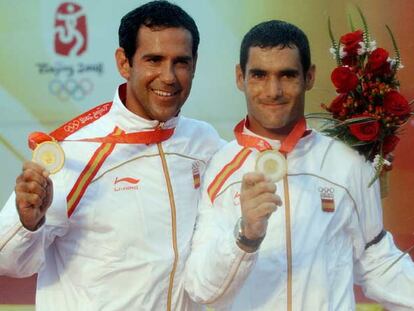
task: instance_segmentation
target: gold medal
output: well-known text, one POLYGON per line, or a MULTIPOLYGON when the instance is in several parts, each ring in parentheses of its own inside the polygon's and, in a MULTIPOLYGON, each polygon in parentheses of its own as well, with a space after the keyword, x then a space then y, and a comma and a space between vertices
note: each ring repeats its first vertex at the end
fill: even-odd
POLYGON ((65 158, 63 149, 61 147, 57 142, 53 141, 45 141, 45 142, 38 144, 33 152, 32 160, 43 167, 52 174, 56 173, 63 167, 64 163, 64 158, 65 158))
POLYGON ((286 175, 287 171, 287 165, 285 157, 278 151, 274 150, 267 150, 260 153, 256 160, 256 166, 255 168, 256 172, 262 173, 267 177, 274 182, 276 182, 280 180, 286 175))

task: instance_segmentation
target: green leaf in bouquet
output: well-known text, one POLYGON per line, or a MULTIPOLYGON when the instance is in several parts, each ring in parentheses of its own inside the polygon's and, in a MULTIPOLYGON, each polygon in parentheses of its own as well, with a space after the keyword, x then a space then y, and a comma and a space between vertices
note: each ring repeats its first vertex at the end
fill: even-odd
POLYGON ((369 122, 375 121, 376 119, 372 117, 368 116, 360 116, 362 117, 357 117, 349 119, 347 119, 343 121, 338 125, 341 126, 348 126, 352 124, 364 123, 369 122))
POLYGON ((364 30, 364 36, 363 34, 364 42, 366 47, 369 47, 370 40, 370 36, 368 27, 365 16, 364 15, 360 7, 358 6, 357 5, 357 9, 362 21, 364 30))
POLYGON ((400 64, 401 64, 401 59, 399 49, 397 45, 396 40, 393 34, 393 33, 388 25, 385 25, 388 32, 391 38, 394 50, 396 57, 396 62, 394 66, 394 70, 396 70, 398 69, 400 64))
POLYGON ((334 37, 331 24, 330 17, 328 17, 328 28, 329 34, 331 41, 331 43, 335 53, 335 58, 338 66, 340 66, 342 64, 340 56, 340 48, 339 43, 337 43, 334 37))

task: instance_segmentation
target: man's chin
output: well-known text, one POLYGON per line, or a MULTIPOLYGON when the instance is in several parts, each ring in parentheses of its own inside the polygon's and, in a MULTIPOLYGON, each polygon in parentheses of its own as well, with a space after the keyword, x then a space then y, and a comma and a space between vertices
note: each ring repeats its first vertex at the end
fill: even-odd
POLYGON ((160 122, 165 122, 179 115, 180 110, 175 110, 173 111, 165 111, 153 114, 152 119, 156 120, 160 122))

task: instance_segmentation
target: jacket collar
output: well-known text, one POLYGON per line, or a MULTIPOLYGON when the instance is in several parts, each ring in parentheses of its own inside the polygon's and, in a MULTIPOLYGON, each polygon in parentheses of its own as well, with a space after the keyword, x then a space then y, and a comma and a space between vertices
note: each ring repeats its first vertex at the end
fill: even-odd
MULTIPOLYGON (((314 139, 315 134, 314 131, 307 127, 307 129, 304 135, 298 142, 294 149, 293 149, 292 153, 298 156, 304 155, 309 149, 314 139)), ((274 140, 264 137, 261 136, 251 131, 245 124, 243 131, 245 134, 260 138, 264 140, 270 144, 274 149, 279 150, 281 144, 280 140, 274 140)))

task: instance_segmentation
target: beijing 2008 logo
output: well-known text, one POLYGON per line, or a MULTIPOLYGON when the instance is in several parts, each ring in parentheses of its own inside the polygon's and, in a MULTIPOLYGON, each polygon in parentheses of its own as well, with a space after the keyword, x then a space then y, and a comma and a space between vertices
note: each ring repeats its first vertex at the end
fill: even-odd
POLYGON ((77 3, 65 1, 52 8, 48 12, 51 19, 47 30, 49 41, 48 46, 53 49, 49 50, 55 54, 51 57, 52 61, 38 61, 36 64, 39 75, 50 76, 48 87, 49 93, 63 102, 70 100, 81 102, 91 95, 94 89, 94 82, 98 76, 102 76, 104 72, 104 62, 98 61, 96 55, 93 62, 86 62, 86 50, 93 46, 93 41, 90 45, 87 27, 87 10, 77 3))
POLYGON ((72 2, 64 2, 57 8, 55 18, 55 29, 54 42, 55 52, 60 55, 66 56, 79 55, 83 54, 87 48, 87 28, 86 17, 81 6, 72 2))

